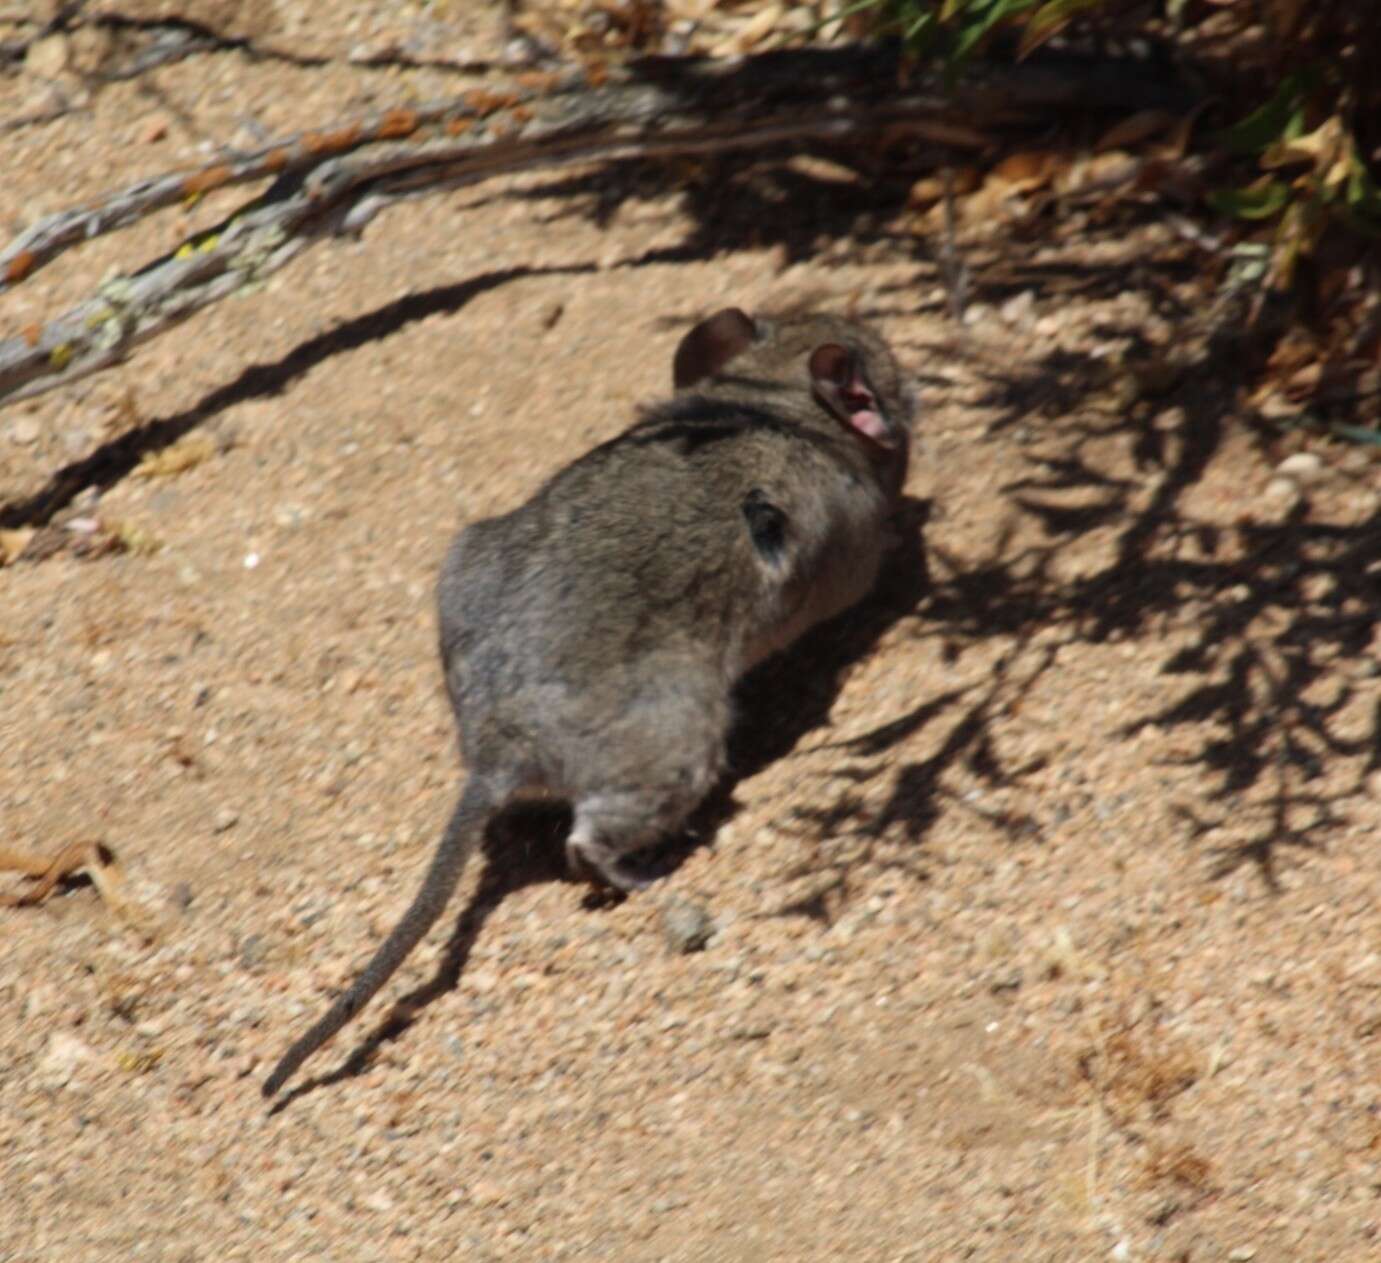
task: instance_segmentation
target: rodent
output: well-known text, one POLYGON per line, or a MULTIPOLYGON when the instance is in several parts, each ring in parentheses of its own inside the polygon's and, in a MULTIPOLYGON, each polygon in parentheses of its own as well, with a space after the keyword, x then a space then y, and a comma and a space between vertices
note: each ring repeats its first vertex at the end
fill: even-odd
POLYGON ((269 1097, 382 987, 446 908, 468 857, 497 813, 524 796, 564 799, 574 814, 565 849, 570 868, 628 892, 646 884, 623 859, 678 828, 721 776, 732 715, 732 685, 750 667, 865 596, 875 581, 906 470, 914 405, 912 388, 883 339, 862 323, 825 314, 755 318, 730 307, 695 325, 680 342, 673 361, 673 396, 644 409, 632 426, 553 475, 521 508, 462 529, 448 551, 438 585, 441 657, 468 776, 420 890, 348 991, 288 1049, 262 1087, 269 1097))

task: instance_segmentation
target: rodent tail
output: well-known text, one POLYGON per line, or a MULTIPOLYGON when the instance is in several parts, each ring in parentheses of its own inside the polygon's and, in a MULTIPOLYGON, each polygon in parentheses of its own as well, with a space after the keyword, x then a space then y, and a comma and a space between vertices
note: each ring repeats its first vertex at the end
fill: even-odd
POLYGON ((454 809, 422 885, 409 908, 350 987, 317 1022, 287 1050, 261 1088, 265 1097, 273 1096, 302 1063, 346 1025, 384 985, 441 915, 455 890, 467 860, 494 807, 488 788, 471 776, 454 809))

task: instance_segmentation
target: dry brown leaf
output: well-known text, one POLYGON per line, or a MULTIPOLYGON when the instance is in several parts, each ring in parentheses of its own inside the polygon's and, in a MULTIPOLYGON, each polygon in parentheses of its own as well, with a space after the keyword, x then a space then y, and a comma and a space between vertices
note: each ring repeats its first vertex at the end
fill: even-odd
POLYGON ((158 552, 162 547, 162 541, 148 530, 134 523, 122 519, 104 522, 105 532, 115 549, 137 556, 148 556, 158 552))
POLYGON ((92 862, 85 869, 105 904, 129 928, 149 942, 159 940, 171 927, 170 918, 165 914, 130 894, 128 882, 113 853, 103 848, 98 848, 92 862))
POLYGON ((1140 169, 1141 161, 1126 151, 1115 150, 1099 153, 1086 159, 1072 163, 1056 173, 1052 183, 1057 192, 1068 195, 1095 188, 1114 186, 1132 181, 1140 169))
POLYGON ((988 182, 1002 184, 1012 192, 1027 192, 1045 187, 1068 162, 1063 155, 1050 151, 1027 151, 1010 155, 997 164, 989 174, 988 182))
POLYGON ((24 552, 35 532, 33 528, 22 528, 10 530, 0 530, 0 566, 7 565, 17 560, 24 552))
POLYGON ((1312 396, 1320 386, 1324 373, 1324 365, 1316 360, 1291 374, 1285 384, 1286 397, 1296 401, 1312 396))
POLYGON ((779 25, 784 15, 785 7, 781 4, 771 4, 749 19, 736 35, 736 41, 740 49, 745 51, 757 44, 779 25))
POLYGON ((1264 168, 1276 168, 1296 162, 1309 162, 1321 176, 1325 186, 1334 186, 1347 179, 1352 169, 1352 153, 1351 142, 1340 115, 1335 114, 1314 131, 1292 139, 1278 141, 1270 146, 1259 160, 1264 168))
POLYGON ((671 20, 687 20, 699 22, 707 19, 718 6, 719 0, 667 0, 666 5, 668 16, 671 20))
POLYGON ((1134 114, 1114 124, 1099 140, 1095 146, 1097 152, 1115 149, 1124 149, 1138 144, 1170 127, 1175 121, 1172 115, 1163 110, 1146 110, 1134 114))
POLYGON ((213 440, 205 435, 197 434, 167 448, 146 453, 134 471, 135 476, 143 478, 168 477, 176 475, 201 463, 214 454, 216 449, 213 440))
MULTIPOLYGON (((922 178, 914 183, 907 198, 908 206, 915 208, 927 206, 943 198, 946 192, 944 175, 936 175, 922 178)), ((954 196, 966 196, 974 192, 982 182, 979 170, 970 166, 952 170, 951 185, 954 196)))

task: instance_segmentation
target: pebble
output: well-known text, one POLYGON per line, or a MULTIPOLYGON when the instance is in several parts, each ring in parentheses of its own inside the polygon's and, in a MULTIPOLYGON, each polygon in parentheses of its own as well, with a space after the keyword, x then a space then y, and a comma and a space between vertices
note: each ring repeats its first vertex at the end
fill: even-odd
POLYGON ((38 423, 33 417, 23 417, 14 421, 10 427, 10 436, 13 442, 18 445, 30 445, 36 441, 41 430, 38 423))
POLYGON ((1284 478, 1294 479, 1296 483, 1306 484, 1318 481, 1325 472, 1322 459, 1314 452, 1297 452, 1282 460, 1276 468, 1276 474, 1284 478))
POLYGON ((477 1180, 470 1185, 468 1192, 471 1203, 480 1207, 501 1205, 509 1201, 509 1196, 505 1189, 496 1182, 487 1180, 477 1180))
POLYGON ((213 832, 218 833, 225 832, 234 827, 239 821, 239 812, 230 807, 222 807, 217 811, 213 823, 213 832))
POLYGON ((61 999, 56 987, 43 983, 36 983, 27 989, 23 1009, 23 1015, 26 1020, 40 1019, 58 1009, 61 999))
POLYGON ((67 69, 71 58, 70 42, 64 34, 58 33, 35 41, 29 45, 25 59, 25 69, 32 74, 48 79, 57 78, 67 69))
POLYGON ((999 309, 1001 317, 1007 324, 1025 326, 1030 322, 1035 306, 1035 290, 1027 289, 1006 300, 999 309))
POLYGON ((705 909, 678 896, 672 896, 661 908, 661 928, 665 942, 672 953, 687 954, 703 950, 717 927, 705 909))
POLYGON ((239 956, 239 962, 242 968, 250 972, 256 971, 263 963, 266 953, 266 946, 262 936, 258 934, 251 934, 245 938, 240 945, 239 956))
POLYGON ((82 1063, 94 1060, 95 1054, 89 1046, 74 1036, 63 1032, 57 1032, 50 1036, 44 1053, 37 1066, 38 1073, 47 1084, 53 1087, 63 1087, 71 1080, 77 1069, 82 1063))
POLYGON ((771 1035, 775 1025, 767 1021, 753 1020, 736 1025, 728 1031, 728 1039, 736 1041, 754 1041, 766 1039, 771 1035))
POLYGON ((1023 970, 1019 967, 1013 968, 999 972, 989 979, 989 989, 991 993, 996 994, 1007 991, 1016 991, 1022 987, 1024 980, 1023 970))
POLYGON ((1286 476, 1275 476, 1267 483, 1264 495, 1271 508, 1282 514, 1287 514, 1297 506, 1302 498, 1302 493, 1298 483, 1293 478, 1286 476))

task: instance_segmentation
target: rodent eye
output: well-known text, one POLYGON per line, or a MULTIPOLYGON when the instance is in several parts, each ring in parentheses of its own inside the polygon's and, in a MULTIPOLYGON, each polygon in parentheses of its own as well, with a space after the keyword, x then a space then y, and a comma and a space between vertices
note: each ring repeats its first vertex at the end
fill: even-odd
POLYGON ((753 546, 765 562, 774 567, 779 567, 782 563, 785 549, 787 518, 785 513, 770 501, 761 489, 753 488, 745 497, 741 507, 753 546))

